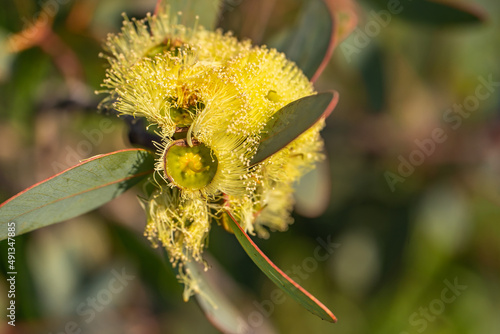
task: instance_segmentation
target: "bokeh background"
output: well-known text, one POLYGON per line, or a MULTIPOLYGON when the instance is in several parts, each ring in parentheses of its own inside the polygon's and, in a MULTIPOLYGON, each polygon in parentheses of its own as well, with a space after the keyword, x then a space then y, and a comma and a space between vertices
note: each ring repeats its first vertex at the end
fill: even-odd
MULTIPOLYGON (((388 9, 390 1, 330 1, 338 26, 338 43, 332 58, 316 85, 318 91, 336 89, 341 97, 323 132, 328 160, 298 185, 300 207, 289 230, 256 242, 271 259, 333 310, 339 320, 336 325, 321 321, 289 298, 277 298, 274 286, 248 258, 233 236, 214 225, 209 242, 215 281, 238 304, 255 333, 446 334, 500 334, 500 2, 493 0, 472 0, 466 2, 483 20, 458 24, 432 12, 420 14, 409 11, 383 16, 379 11, 388 9)), ((111 113, 98 113, 96 107, 101 97, 94 94, 103 78, 106 65, 98 56, 105 34, 119 30, 122 12, 139 19, 155 8, 155 1, 97 0, 0 1, 0 202, 87 157, 130 147, 127 124, 111 113), (6 44, 17 36, 16 44, 6 44)), ((152 333, 217 333, 193 300, 185 303, 173 270, 142 236, 145 218, 137 198, 138 191, 131 191, 92 213, 17 237, 16 328, 8 327, 2 314, 1 333, 152 333), (122 269, 132 278, 102 304, 91 302, 122 269)), ((260 43, 271 44, 306 11, 308 0, 278 0, 268 1, 226 0, 219 19, 219 26, 260 43)), ((7 307, 6 257, 7 243, 0 241, 0 310, 7 307)))

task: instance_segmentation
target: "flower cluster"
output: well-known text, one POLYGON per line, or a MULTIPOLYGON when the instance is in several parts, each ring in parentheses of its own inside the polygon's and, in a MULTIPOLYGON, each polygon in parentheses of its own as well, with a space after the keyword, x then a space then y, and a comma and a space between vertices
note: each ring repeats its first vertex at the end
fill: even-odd
POLYGON ((177 24, 177 16, 170 16, 167 9, 162 9, 155 15, 140 21, 125 19, 121 33, 109 36, 106 45, 106 57, 110 64, 103 87, 108 96, 103 102, 110 103, 119 113, 144 118, 156 126, 163 142, 157 143, 158 151, 156 189, 145 203, 148 220, 146 234, 153 243, 165 247, 173 264, 191 260, 202 261, 202 254, 211 225, 215 223, 225 226, 225 209, 235 216, 247 232, 267 238, 270 230, 284 231, 292 221, 290 214, 293 204, 293 184, 320 159, 323 145, 319 132, 324 125, 323 119, 272 156, 256 164, 251 163, 262 138, 274 126, 283 121, 274 116, 278 110, 293 101, 316 93, 311 84, 296 65, 276 50, 251 45, 250 41, 239 41, 230 34, 224 34, 220 31, 209 31, 200 26, 188 27, 177 24))

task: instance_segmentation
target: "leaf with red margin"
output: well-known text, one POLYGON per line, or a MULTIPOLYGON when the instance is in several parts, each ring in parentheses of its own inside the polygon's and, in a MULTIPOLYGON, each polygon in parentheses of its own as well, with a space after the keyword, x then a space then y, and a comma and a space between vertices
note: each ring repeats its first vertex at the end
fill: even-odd
MULTIPOLYGON (((399 16, 404 19, 438 27, 445 26, 465 24, 478 23, 484 22, 487 16, 485 12, 479 5, 466 2, 456 2, 448 0, 431 0, 409 1, 402 2, 399 6, 393 6, 389 9, 387 0, 370 0, 375 6, 385 11, 381 20, 391 20, 391 16, 399 16), (388 10, 392 11, 391 13, 388 10)), ((376 19, 378 23, 379 18, 376 19)))
POLYGON ((269 122, 264 128, 260 144, 250 164, 254 165, 266 159, 286 146, 316 123, 322 118, 328 117, 335 107, 338 101, 338 93, 334 91, 330 91, 304 97, 290 103, 277 111, 269 122))
POLYGON ((30 187, 11 198, 0 205, 0 241, 8 237, 8 223, 15 222, 15 235, 17 235, 72 218, 97 208, 121 194, 154 172, 154 153, 143 149, 127 149, 93 157, 84 161, 79 164, 30 187))
POLYGON ((227 220, 237 239, 247 253, 253 261, 263 272, 270 280, 310 312, 324 320, 331 322, 336 322, 337 320, 332 312, 316 298, 294 281, 273 263, 258 247, 253 241, 244 231, 232 215, 227 210, 226 213, 231 219, 227 220))
POLYGON ((301 14, 295 26, 266 43, 267 44, 286 54, 287 58, 295 62, 297 65, 312 82, 316 81, 328 63, 332 55, 335 46, 336 32, 335 34, 336 27, 333 12, 324 0, 309 0, 304 2, 301 14))

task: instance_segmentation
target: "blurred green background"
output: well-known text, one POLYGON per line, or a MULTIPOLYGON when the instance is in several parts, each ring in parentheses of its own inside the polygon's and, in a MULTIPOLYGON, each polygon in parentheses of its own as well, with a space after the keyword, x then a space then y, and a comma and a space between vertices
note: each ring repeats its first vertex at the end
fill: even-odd
MULTIPOLYGON (((370 1, 330 0, 338 24, 339 42, 357 19, 357 28, 336 47, 332 58, 316 85, 318 91, 336 89, 341 99, 323 131, 328 159, 318 174, 310 175, 298 186, 301 196, 316 203, 317 209, 300 206, 288 231, 257 242, 267 255, 333 311, 340 321, 335 325, 317 319, 289 298, 276 298, 275 287, 250 260, 233 237, 218 226, 212 228, 208 249, 220 266, 214 278, 237 303, 255 333, 446 334, 500 334, 500 2, 493 0, 474 0, 467 3, 485 13, 484 21, 459 24, 431 12, 422 14, 405 10, 385 17, 390 1, 370 1), (317 216, 322 205, 327 211, 317 216)), ((139 19, 154 9, 155 1, 109 0, 1 1, 0 21, 0 203, 29 186, 77 163, 81 159, 130 146, 127 125, 111 113, 99 113, 95 110, 100 97, 93 94, 103 79, 106 63, 98 57, 105 34, 119 30, 122 12, 139 19)), ((133 190, 93 212, 16 238, 16 296, 17 316, 15 329, 0 321, 0 332, 20 333, 174 333, 217 333, 193 300, 183 303, 181 286, 176 282, 175 273, 142 236, 146 219, 133 190), (133 277, 107 299, 101 293, 116 273, 123 270, 133 277), (92 297, 105 303, 91 304, 92 297)), ((295 0, 255 1, 225 0, 218 25, 260 43, 271 43, 303 15, 307 1, 295 0)), ((0 310, 7 308, 6 241, 0 242, 0 310)))

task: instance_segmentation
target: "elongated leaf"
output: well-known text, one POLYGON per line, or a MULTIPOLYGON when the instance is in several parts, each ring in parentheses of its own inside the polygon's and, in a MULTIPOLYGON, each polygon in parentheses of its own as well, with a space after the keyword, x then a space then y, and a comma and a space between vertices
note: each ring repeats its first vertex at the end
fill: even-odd
MULTIPOLYGON (((216 288, 207 275, 209 274, 204 271, 203 265, 193 261, 189 261, 184 264, 192 280, 194 280, 199 292, 195 293, 196 300, 210 322, 223 333, 242 334, 251 333, 250 328, 239 311, 220 290, 216 288)), ((215 268, 210 268, 211 272, 215 268)))
POLYGON ((332 13, 324 0, 306 0, 300 17, 296 25, 286 32, 278 36, 273 40, 269 41, 269 45, 286 54, 288 58, 295 62, 297 65, 312 82, 316 80, 330 59, 334 47, 335 31, 334 19, 332 13))
MULTIPOLYGON (((393 12, 392 16, 399 16, 406 19, 430 25, 438 26, 455 25, 459 24, 478 23, 482 22, 485 18, 485 14, 478 6, 465 2, 456 2, 433 0, 416 0, 412 1, 402 1, 399 6, 392 7, 393 12)), ((385 0, 371 0, 378 8, 385 10, 388 15, 392 14, 388 10, 388 2, 385 0)), ((385 17, 380 19, 385 21, 385 17)))
POLYGON ((264 254, 244 231, 232 215, 228 212, 225 213, 231 218, 227 220, 230 226, 239 242, 255 264, 259 267, 268 278, 291 297, 312 313, 324 320, 331 322, 336 322, 337 320, 332 312, 316 298, 294 281, 280 269, 264 254))
POLYGON ((158 0, 156 12, 162 7, 169 6, 172 16, 182 11, 182 15, 179 19, 181 23, 188 27, 193 27, 198 19, 198 24, 199 24, 210 30, 214 29, 216 25, 221 7, 222 1, 220 0, 158 0))
POLYGON ((335 107, 338 101, 338 94, 332 91, 309 96, 300 99, 290 103, 275 113, 272 120, 265 127, 261 141, 256 153, 251 162, 252 165, 262 161, 283 148, 300 135, 316 123, 322 117, 327 117, 335 107))
POLYGON ((7 238, 7 223, 16 222, 16 235, 28 232, 48 225, 66 220, 92 210, 102 205, 116 197, 152 173, 154 169, 154 156, 152 152, 141 149, 129 149, 102 155, 98 155, 60 173, 25 190, 3 203, 0 207, 0 240, 7 238))

